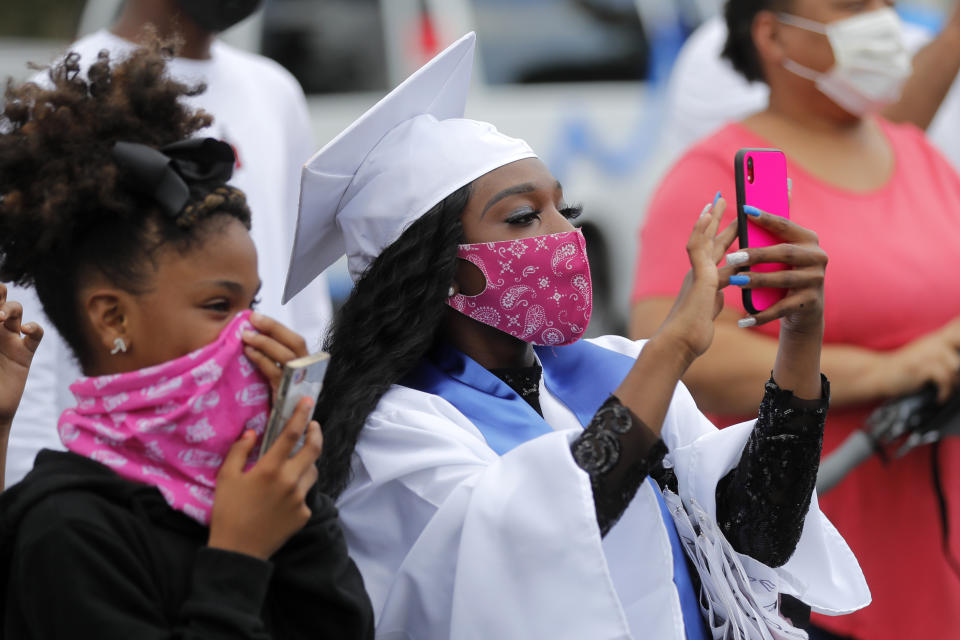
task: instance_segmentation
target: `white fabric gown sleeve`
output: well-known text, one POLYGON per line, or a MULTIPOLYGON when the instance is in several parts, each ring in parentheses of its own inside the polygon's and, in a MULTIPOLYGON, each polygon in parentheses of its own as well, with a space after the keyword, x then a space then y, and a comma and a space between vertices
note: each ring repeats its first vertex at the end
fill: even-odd
MULTIPOLYGON (((678 481, 679 496, 685 500, 692 497, 716 522, 716 484, 737 464, 755 421, 749 421, 719 430, 700 412, 685 385, 679 383, 660 434, 669 450, 668 459, 674 466, 678 481)), ((795 595, 818 612, 828 615, 842 615, 867 606, 871 600, 870 592, 856 558, 839 533, 819 508, 816 492, 814 492, 797 548, 788 563, 774 570, 784 578, 783 586, 792 585, 798 589, 795 595)), ((638 355, 645 341, 633 342, 617 336, 605 336, 591 341, 600 346, 632 356, 638 355)))
POLYGON ((595 516, 588 476, 575 465, 569 449, 572 432, 553 432, 522 445, 500 458, 486 446, 478 431, 443 399, 407 389, 394 388, 384 399, 360 436, 354 480, 340 501, 341 519, 353 557, 360 567, 377 616, 377 638, 433 639, 630 638, 630 632, 610 577, 595 516))
MULTIPOLYGON (((856 558, 839 533, 819 508, 816 492, 814 492, 797 547, 788 562, 775 570, 783 579, 782 586, 793 585, 796 596, 818 612, 829 615, 841 615, 867 606, 871 600, 870 592, 856 558)), ((685 500, 692 498, 716 521, 716 484, 737 464, 755 421, 751 421, 707 433, 692 441, 682 436, 683 430, 669 416, 662 434, 669 450, 668 460, 674 465, 678 480, 679 496, 685 500)))
MULTIPOLYGON (((686 387, 680 382, 675 392, 661 434, 669 452, 668 459, 675 467, 680 495, 684 500, 692 498, 716 521, 717 517, 717 482, 737 465, 754 424, 753 420, 719 430, 700 411, 686 387)), ((815 490, 797 547, 789 561, 775 571, 785 578, 784 584, 799 587, 796 596, 812 607, 814 611, 828 615, 839 615, 860 609, 871 603, 870 591, 856 558, 838 531, 821 511, 815 490)), ((645 341, 634 342, 618 336, 604 336, 591 341, 601 346, 634 357, 640 353, 645 341)))

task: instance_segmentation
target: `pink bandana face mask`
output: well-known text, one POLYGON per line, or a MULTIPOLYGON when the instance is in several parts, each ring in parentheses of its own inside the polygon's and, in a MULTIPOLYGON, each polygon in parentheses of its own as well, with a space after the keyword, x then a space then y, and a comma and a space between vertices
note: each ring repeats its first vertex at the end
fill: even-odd
POLYGON ((267 420, 271 398, 270 384, 243 353, 242 331, 254 329, 248 320, 250 312, 246 311, 234 317, 214 342, 183 357, 155 366, 127 373, 80 379, 70 386, 78 405, 62 414, 58 425, 61 441, 69 450, 104 464, 125 478, 157 487, 169 505, 203 524, 209 523, 217 473, 230 447, 247 428, 261 435, 267 420))
POLYGON ((515 240, 459 245, 458 257, 470 262, 480 269, 486 281, 485 290, 474 296, 458 294, 448 299, 448 304, 464 315, 535 345, 566 345, 577 341, 587 328, 592 310, 592 286, 584 238, 579 230, 515 240))

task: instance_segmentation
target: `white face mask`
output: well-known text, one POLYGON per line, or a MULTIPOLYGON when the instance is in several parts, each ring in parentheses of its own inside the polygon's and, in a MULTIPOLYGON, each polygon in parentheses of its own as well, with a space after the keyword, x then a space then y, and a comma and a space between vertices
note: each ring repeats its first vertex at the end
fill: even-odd
POLYGON ((899 99, 903 85, 912 72, 911 58, 905 46, 901 20, 892 8, 884 8, 826 24, 785 13, 778 14, 778 19, 783 23, 826 35, 833 50, 835 65, 826 72, 819 72, 804 66, 788 58, 784 62, 784 68, 800 76, 814 81, 819 90, 848 112, 858 116, 877 111, 899 99))

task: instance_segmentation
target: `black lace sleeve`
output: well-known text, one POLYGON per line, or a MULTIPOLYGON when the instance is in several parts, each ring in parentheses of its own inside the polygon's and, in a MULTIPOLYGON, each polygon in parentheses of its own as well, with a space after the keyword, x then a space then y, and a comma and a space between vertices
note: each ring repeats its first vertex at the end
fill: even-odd
POLYGON ((571 446, 573 456, 578 466, 589 474, 592 487, 597 518, 602 535, 606 535, 620 517, 636 493, 641 483, 653 468, 659 465, 667 451, 663 441, 613 395, 597 411, 587 427, 571 446))
POLYGON ((772 378, 767 382, 757 421, 737 466, 721 479, 716 488, 717 519, 727 539, 735 549, 771 567, 781 566, 791 557, 799 540, 816 481, 822 445, 824 423, 829 401, 829 382, 822 376, 821 398, 817 400, 804 400, 795 397, 791 391, 780 389, 772 378))

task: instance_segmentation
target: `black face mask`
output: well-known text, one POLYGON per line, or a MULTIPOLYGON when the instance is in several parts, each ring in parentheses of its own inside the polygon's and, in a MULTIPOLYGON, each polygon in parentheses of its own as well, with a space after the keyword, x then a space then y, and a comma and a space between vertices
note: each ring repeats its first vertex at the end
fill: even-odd
POLYGON ((182 12, 199 26, 204 29, 211 32, 221 32, 236 24, 254 13, 260 4, 260 0, 178 0, 182 12))

